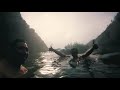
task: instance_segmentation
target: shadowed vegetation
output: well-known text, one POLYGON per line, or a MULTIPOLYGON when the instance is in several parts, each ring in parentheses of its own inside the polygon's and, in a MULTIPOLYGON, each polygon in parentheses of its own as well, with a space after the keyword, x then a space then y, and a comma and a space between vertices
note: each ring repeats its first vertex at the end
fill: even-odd
MULTIPOLYGON (((12 41, 19 38, 19 39, 23 39, 27 42, 29 49, 29 55, 28 59, 25 64, 25 66, 29 67, 34 66, 35 59, 39 58, 40 54, 39 56, 40 52, 44 52, 48 50, 47 46, 46 45, 42 39, 41 38, 35 31, 34 29, 30 28, 28 24, 26 22, 21 16, 20 12, 0 12, 0 42, 1 40, 0 49, 0 57, 7 57, 8 53, 9 55, 8 50, 10 53, 9 48, 9 46, 12 41)), ((33 71, 35 71, 34 69, 33 71)))
POLYGON ((85 52, 88 48, 88 46, 83 44, 77 43, 77 42, 73 44, 69 44, 65 46, 65 49, 59 50, 62 52, 66 54, 70 54, 70 50, 73 48, 77 48, 78 49, 78 53, 81 54, 85 52))

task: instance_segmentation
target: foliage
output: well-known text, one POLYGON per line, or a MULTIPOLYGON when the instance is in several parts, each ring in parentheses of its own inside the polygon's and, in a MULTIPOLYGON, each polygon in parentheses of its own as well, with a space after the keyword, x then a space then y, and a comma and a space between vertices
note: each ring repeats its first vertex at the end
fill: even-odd
POLYGON ((78 50, 79 55, 80 54, 85 52, 88 48, 88 46, 86 46, 86 45, 75 42, 76 43, 66 45, 64 50, 63 48, 61 51, 62 52, 68 54, 70 54, 70 50, 73 48, 77 48, 78 50))

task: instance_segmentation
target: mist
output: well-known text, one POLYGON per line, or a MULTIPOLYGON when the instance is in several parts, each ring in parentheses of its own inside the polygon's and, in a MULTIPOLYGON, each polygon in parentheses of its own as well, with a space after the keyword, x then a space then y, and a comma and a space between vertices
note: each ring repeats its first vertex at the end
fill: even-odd
POLYGON ((21 14, 24 20, 28 23, 30 27, 35 29, 36 33, 42 38, 48 47, 51 45, 55 48, 64 48, 67 44, 76 42, 84 44, 87 44, 90 40, 94 39, 104 31, 114 18, 114 16, 118 13, 116 12, 21 12, 21 14))

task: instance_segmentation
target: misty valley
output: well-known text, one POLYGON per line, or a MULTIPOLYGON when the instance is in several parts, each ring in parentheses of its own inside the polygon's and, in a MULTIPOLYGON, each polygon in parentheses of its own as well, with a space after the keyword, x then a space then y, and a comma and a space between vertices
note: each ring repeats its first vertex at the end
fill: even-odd
MULTIPOLYGON (((95 20, 93 20, 97 22, 97 15, 102 18, 104 18, 99 15, 106 15, 110 14, 111 16, 108 21, 104 21, 106 24, 106 28, 101 27, 104 31, 97 31, 96 26, 94 24, 95 30, 93 31, 88 31, 88 27, 92 29, 91 23, 88 19, 79 18, 82 12, 73 14, 72 13, 64 14, 55 12, 50 14, 45 14, 42 12, 39 14, 42 16, 38 18, 39 15, 34 18, 33 22, 37 22, 36 24, 32 23, 31 24, 32 20, 28 13, 24 12, 0 12, 0 28, 1 32, 0 39, 1 40, 0 53, 1 60, 0 61, 0 78, 120 78, 120 35, 119 37, 120 31, 120 12, 114 13, 114 12, 103 14, 101 11, 101 14, 97 12, 93 14, 96 15, 95 20), (21 39, 16 42, 11 43, 17 39, 21 39), (41 20, 40 24, 38 21, 39 18, 41 20), (63 24, 62 20, 68 20, 64 22, 63 24), (78 27, 87 27, 81 29, 78 27), (39 24, 41 25, 39 27, 36 25, 39 24), (53 19, 54 23, 51 23, 53 19), (77 31, 71 31, 75 29, 77 31), (22 59, 25 59, 23 63, 22 59), (7 70, 8 67, 11 70, 7 70), (7 72, 1 72, 5 70, 7 72), (58 18, 59 14, 61 17, 58 18), (79 22, 81 19, 81 23, 79 22), (86 20, 86 24, 85 21, 86 20)), ((89 13, 85 13, 83 16, 87 15, 89 13)), ((101 24, 102 22, 101 18, 100 20, 101 24)), ((32 13, 31 15, 35 16, 32 13)), ((99 24, 97 27, 100 27, 99 24)))

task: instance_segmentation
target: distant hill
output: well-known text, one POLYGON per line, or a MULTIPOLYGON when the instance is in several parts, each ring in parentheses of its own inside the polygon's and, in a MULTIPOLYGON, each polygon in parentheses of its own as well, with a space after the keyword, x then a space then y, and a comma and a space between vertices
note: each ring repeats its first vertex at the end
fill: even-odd
POLYGON ((28 24, 26 22, 21 16, 20 12, 0 12, 0 42, 1 40, 0 49, 0 55, 4 55, 7 51, 8 50, 7 46, 8 47, 10 43, 11 42, 16 39, 19 38, 23 39, 27 41, 30 53, 29 58, 33 57, 35 54, 49 50, 48 49, 48 48, 44 42, 38 34, 36 33, 34 29, 30 28, 28 24))
MULTIPOLYGON (((99 48, 96 52, 97 53, 105 54, 106 53, 120 52, 120 13, 116 13, 118 14, 115 16, 113 21, 111 21, 111 22, 103 33, 100 34, 96 39, 96 43, 98 44, 99 48)), ((86 45, 91 46, 92 44, 92 40, 86 45)))

